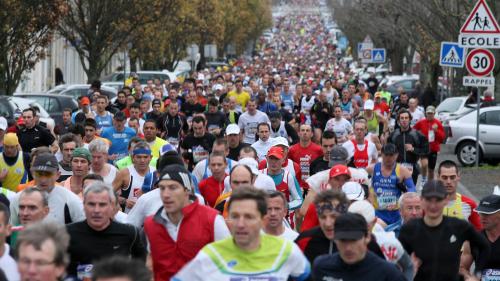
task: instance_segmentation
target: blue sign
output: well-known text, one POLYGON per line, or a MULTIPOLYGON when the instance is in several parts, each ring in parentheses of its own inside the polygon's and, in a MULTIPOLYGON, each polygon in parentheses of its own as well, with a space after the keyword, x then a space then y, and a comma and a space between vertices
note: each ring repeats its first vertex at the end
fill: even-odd
POLYGON ((377 48, 379 49, 372 49, 372 63, 385 63, 386 59, 386 49, 382 48, 377 48))
POLYGON ((465 56, 465 52, 464 48, 459 46, 459 43, 453 42, 441 42, 440 61, 440 66, 449 67, 455 67, 462 68, 464 65, 465 56))

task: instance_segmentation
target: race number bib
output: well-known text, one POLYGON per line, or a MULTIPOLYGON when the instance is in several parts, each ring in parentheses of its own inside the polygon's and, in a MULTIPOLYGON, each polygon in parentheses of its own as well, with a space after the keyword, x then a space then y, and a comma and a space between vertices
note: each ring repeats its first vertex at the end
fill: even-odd
POLYGON ((398 201, 397 192, 394 190, 385 190, 379 187, 376 191, 378 207, 379 210, 385 210, 389 208, 391 206, 396 206, 398 201))
POLYGON ((77 276, 78 280, 84 281, 88 281, 92 280, 92 273, 93 265, 91 264, 82 264, 77 266, 77 276))
POLYGON ((193 162, 196 163, 197 163, 203 160, 207 159, 209 154, 207 150, 206 150, 201 146, 194 146, 192 150, 193 158, 193 162))
POLYGON ((484 269, 482 272, 481 281, 500 281, 500 269, 484 269))
POLYGON ((434 130, 430 129, 432 130, 429 130, 428 135, 428 142, 430 143, 435 141, 435 134, 434 130))

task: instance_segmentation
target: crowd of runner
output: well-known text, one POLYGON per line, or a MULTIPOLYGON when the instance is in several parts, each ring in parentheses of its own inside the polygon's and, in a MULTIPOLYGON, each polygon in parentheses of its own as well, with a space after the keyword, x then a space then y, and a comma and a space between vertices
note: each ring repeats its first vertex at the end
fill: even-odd
POLYGON ((78 111, 64 110, 62 123, 50 128, 39 120, 38 108, 28 108, 12 125, 0 116, 1 153, 0 158, 0 258, 1 280, 176 280, 444 280, 500 280, 500 192, 483 198, 479 203, 457 192, 460 176, 459 166, 453 161, 436 162, 445 133, 432 104, 418 104, 426 98, 406 94, 402 89, 394 96, 372 75, 363 81, 353 73, 325 27, 320 13, 288 14, 274 19, 273 40, 259 42, 257 55, 235 61, 231 66, 198 71, 185 81, 151 80, 142 86, 133 74, 112 104, 101 92, 97 80, 88 94, 80 97, 78 111))

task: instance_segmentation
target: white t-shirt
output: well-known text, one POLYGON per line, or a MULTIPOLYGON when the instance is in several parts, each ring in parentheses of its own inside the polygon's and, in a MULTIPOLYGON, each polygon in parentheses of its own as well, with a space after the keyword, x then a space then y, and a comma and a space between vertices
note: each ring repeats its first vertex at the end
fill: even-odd
POLYGON ((257 127, 259 123, 265 122, 270 124, 270 120, 266 114, 258 110, 257 110, 254 116, 251 115, 247 112, 245 112, 240 116, 238 121, 238 125, 240 129, 244 130, 244 137, 243 142, 248 144, 252 144, 255 142, 255 138, 257 131, 257 127))
MULTIPOLYGON (((371 163, 373 159, 377 160, 378 158, 378 151, 375 144, 369 140, 367 140, 368 142, 368 158, 369 164, 371 163)), ((355 150, 353 142, 350 140, 342 144, 343 147, 347 150, 349 159, 353 157, 355 150)), ((364 150, 365 148, 364 142, 363 144, 357 144, 358 151, 359 150, 364 150)))
MULTIPOLYGON (((55 186, 52 191, 48 193, 49 213, 46 218, 62 225, 66 224, 65 219, 65 205, 67 205, 71 219, 71 222, 76 222, 85 220, 85 214, 83 210, 83 204, 80 198, 75 194, 71 191, 61 186, 55 186)), ((17 193, 10 203, 11 219, 11 225, 18 225, 20 224, 18 216, 19 214, 19 197, 20 193, 17 193)))
MULTIPOLYGON (((329 169, 317 173, 309 177, 306 181, 311 189, 318 193, 324 190, 331 189, 331 187, 328 182, 329 180, 329 169)), ((363 169, 358 169, 350 167, 349 166, 349 170, 351 174, 351 180, 356 182, 369 185, 368 173, 363 169)))
POLYGON ((424 118, 425 118, 425 114, 420 109, 416 108, 415 112, 410 112, 412 116, 412 121, 411 119, 410 126, 412 127, 420 120, 424 118))
MULTIPOLYGON (((273 179, 269 176, 261 173, 259 173, 256 178, 254 183, 254 187, 258 189, 265 190, 273 191, 276 190, 276 186, 273 179)), ((225 178, 224 183, 224 193, 231 191, 230 183, 229 179, 231 178, 229 176, 225 178)))
POLYGON ((17 268, 17 264, 15 260, 9 255, 10 249, 9 245, 8 244, 4 244, 4 252, 2 256, 0 258, 0 269, 2 270, 9 281, 17 281, 21 280, 20 275, 17 268))
POLYGON ((121 223, 126 224, 128 223, 127 219, 128 215, 125 213, 121 211, 119 211, 115 214, 114 219, 115 221, 121 223))
POLYGON ((266 157, 267 153, 274 143, 273 138, 270 138, 265 142, 260 139, 256 142, 251 145, 257 152, 258 159, 259 162, 265 159, 266 159, 266 157))
POLYGON ((338 139, 342 138, 340 137, 346 138, 349 133, 350 135, 353 131, 353 128, 350 122, 344 118, 343 117, 338 121, 334 118, 331 119, 327 122, 325 127, 325 131, 333 131, 338 139))
POLYGON ((386 232, 382 226, 375 224, 375 225, 372 231, 373 235, 376 237, 376 241, 385 257, 387 261, 393 263, 397 263, 401 258, 404 255, 405 251, 402 245, 395 235, 393 231, 386 232))

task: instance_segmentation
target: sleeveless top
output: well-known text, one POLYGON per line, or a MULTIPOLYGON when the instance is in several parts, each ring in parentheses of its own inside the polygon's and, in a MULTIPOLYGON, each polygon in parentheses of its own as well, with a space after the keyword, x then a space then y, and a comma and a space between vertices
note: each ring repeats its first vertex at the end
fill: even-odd
POLYGON ((368 148, 368 142, 366 139, 364 142, 364 150, 359 150, 357 144, 355 140, 351 140, 352 143, 354 148, 353 161, 356 168, 365 168, 367 167, 369 163, 368 148))
POLYGON ((279 128, 275 132, 273 128, 271 128, 271 136, 272 138, 279 137, 283 137, 287 139, 288 139, 288 134, 285 127, 285 121, 281 121, 280 124, 279 128))
POLYGON ((372 180, 372 184, 373 190, 376 196, 375 208, 377 217, 381 218, 383 220, 388 224, 392 224, 400 219, 400 216, 397 204, 400 197, 402 193, 397 187, 398 179, 397 171, 399 168, 399 164, 396 164, 391 173, 388 177, 383 176, 382 171, 382 163, 375 163, 372 180), (393 210, 386 210, 390 206, 397 206, 393 210))
MULTIPOLYGON (((133 165, 127 167, 130 177, 129 185, 124 189, 122 187, 121 194, 122 192, 122 197, 133 200, 137 200, 140 195, 140 192, 144 190, 144 186, 150 184, 150 189, 155 182, 154 180, 155 168, 150 166, 148 172, 143 177, 138 173, 133 165)), ((125 208, 125 213, 128 213, 130 210, 130 208, 125 208)), ((150 190, 145 190, 148 191, 150 190)))
POLYGON ((100 116, 100 115, 96 113, 95 116, 95 120, 99 129, 103 128, 110 127, 112 126, 112 122, 113 118, 111 114, 112 113, 106 112, 104 116, 100 116))
POLYGON ((0 153, 0 167, 7 169, 8 173, 2 182, 2 187, 13 191, 17 191, 17 186, 20 184, 24 184, 28 182, 28 172, 24 166, 23 152, 19 150, 16 162, 12 166, 7 164, 4 158, 3 153, 0 153))

